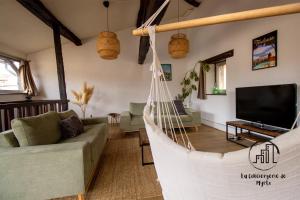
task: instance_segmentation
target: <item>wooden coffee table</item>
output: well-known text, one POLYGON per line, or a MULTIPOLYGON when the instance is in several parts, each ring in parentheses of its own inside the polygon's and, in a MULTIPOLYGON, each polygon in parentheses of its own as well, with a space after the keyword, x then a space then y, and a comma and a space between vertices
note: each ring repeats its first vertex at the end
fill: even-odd
POLYGON ((248 147, 252 145, 257 142, 264 142, 276 137, 280 135, 285 132, 281 132, 278 130, 268 130, 258 127, 255 126, 250 123, 243 121, 237 120, 239 121, 230 121, 226 122, 226 138, 227 140, 243 146, 248 147), (229 130, 229 126, 235 128, 235 137, 230 137, 229 130), (254 134, 252 133, 258 133, 261 135, 254 134), (237 132, 239 128, 240 132, 237 132))
POLYGON ((145 128, 141 128, 140 130, 139 128, 139 142, 141 149, 142 163, 143 167, 145 165, 150 165, 155 163, 153 162, 145 162, 144 159, 144 148, 145 146, 149 146, 150 149, 150 145, 146 130, 145 128))

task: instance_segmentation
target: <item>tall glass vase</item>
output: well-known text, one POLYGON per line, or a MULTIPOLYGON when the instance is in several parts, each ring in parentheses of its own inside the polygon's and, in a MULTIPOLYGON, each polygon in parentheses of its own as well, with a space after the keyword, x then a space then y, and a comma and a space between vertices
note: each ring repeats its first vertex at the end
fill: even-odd
POLYGON ((85 119, 86 114, 86 110, 87 104, 84 104, 80 106, 82 114, 82 118, 85 119))

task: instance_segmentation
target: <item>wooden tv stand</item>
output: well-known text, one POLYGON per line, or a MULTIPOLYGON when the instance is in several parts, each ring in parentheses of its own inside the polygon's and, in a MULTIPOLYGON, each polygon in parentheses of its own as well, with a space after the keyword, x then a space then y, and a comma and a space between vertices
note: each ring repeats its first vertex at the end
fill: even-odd
POLYGON ((248 122, 240 121, 229 121, 227 122, 226 123, 226 138, 227 140, 238 144, 243 146, 248 147, 255 143, 256 142, 264 142, 270 140, 270 137, 274 138, 282 134, 283 134, 283 132, 278 130, 268 130, 252 125, 248 122), (229 134, 228 130, 229 126, 236 128, 235 129, 235 135, 229 137, 233 134, 229 134), (258 133, 262 135, 261 136, 256 134, 252 134, 254 133, 258 133), (264 136, 268 136, 269 137, 264 137, 264 136), (240 130, 238 133, 238 129, 240 130))

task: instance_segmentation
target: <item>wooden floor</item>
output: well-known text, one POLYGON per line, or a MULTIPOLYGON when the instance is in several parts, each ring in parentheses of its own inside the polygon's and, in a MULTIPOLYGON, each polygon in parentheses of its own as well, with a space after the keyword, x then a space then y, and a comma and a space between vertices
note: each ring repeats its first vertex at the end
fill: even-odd
MULTIPOLYGON (((141 166, 141 153, 138 141, 138 133, 126 134, 122 134, 118 126, 113 126, 109 128, 109 140, 102 155, 101 162, 97 176, 88 193, 85 199, 92 200, 114 200, 121 199, 132 200, 136 199, 143 200, 162 200, 161 189, 159 184, 156 180, 156 173, 153 165, 141 166)), ((194 147, 198 150, 210 152, 218 152, 222 153, 239 150, 243 147, 225 140, 225 133, 206 126, 200 126, 198 132, 194 132, 194 129, 189 130, 189 137, 194 147)), ((67 197, 66 198, 62 198, 59 200, 75 200, 77 197, 67 197)), ((151 155, 149 151, 146 154, 146 159, 151 159, 151 155)))

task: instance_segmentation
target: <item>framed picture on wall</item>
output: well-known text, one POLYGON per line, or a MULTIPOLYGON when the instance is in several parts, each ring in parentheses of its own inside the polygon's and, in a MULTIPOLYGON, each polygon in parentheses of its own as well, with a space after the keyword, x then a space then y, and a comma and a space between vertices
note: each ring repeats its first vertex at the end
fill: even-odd
POLYGON ((164 72, 164 74, 166 81, 172 81, 172 68, 171 64, 161 64, 163 72, 164 72))
POLYGON ((253 38, 252 47, 252 70, 256 70, 274 67, 278 66, 277 65, 277 30, 272 32, 254 39, 253 38))

